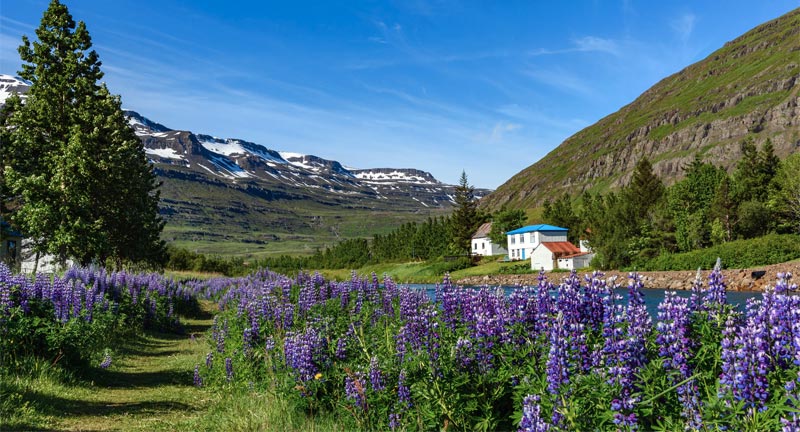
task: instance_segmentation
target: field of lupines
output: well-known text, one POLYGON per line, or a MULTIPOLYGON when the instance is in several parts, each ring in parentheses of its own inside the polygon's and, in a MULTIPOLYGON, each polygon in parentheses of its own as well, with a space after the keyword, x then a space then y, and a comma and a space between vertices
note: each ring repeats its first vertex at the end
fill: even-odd
POLYGON ((557 284, 541 275, 538 286, 520 288, 507 295, 502 289, 455 287, 445 278, 432 299, 422 290, 398 286, 389 279, 353 277, 347 282, 330 282, 318 275, 300 274, 295 279, 263 270, 246 278, 177 283, 158 275, 110 273, 101 270, 71 269, 62 277, 23 278, 0 266, 0 369, 13 369, 31 357, 83 370, 110 365, 115 343, 141 328, 178 328, 177 311, 195 305, 197 296, 219 300, 220 311, 209 334, 209 353, 194 366, 194 384, 222 394, 248 392, 266 394, 290 401, 295 416, 329 416, 345 429, 378 430, 749 430, 800 430, 798 407, 800 359, 800 297, 792 296, 791 274, 783 274, 761 298, 752 298, 740 312, 727 303, 725 285, 719 271, 697 280, 689 298, 667 292, 654 317, 645 308, 641 278, 634 274, 629 277, 627 298, 613 293, 619 282, 597 273, 582 280, 572 273, 557 284))
POLYGON ((800 360, 800 297, 791 296, 790 274, 782 274, 774 286, 739 312, 726 302, 726 287, 718 270, 697 281, 689 298, 667 292, 654 317, 645 309, 641 279, 633 273, 629 278, 627 299, 613 293, 616 282, 598 273, 581 281, 574 273, 556 285, 542 275, 538 286, 521 288, 506 296, 502 290, 458 288, 445 281, 437 286, 435 300, 416 289, 400 287, 388 278, 331 282, 318 275, 301 274, 293 279, 264 270, 245 279, 217 281, 206 287, 206 294, 218 297, 221 311, 211 331, 209 354, 194 369, 195 384, 229 392, 237 388, 290 399, 298 415, 330 415, 342 421, 346 429, 377 430, 681 430, 800 430, 797 406, 800 360))
POLYGON ((156 274, 132 274, 124 272, 109 273, 102 269, 72 268, 59 278, 41 274, 34 277, 12 274, 4 264, 0 263, 0 369, 17 370, 29 361, 44 361, 53 365, 60 365, 78 372, 93 367, 107 368, 113 360, 114 349, 121 340, 142 329, 179 330, 178 311, 196 307, 195 291, 202 289, 199 285, 188 283, 180 284, 156 274))

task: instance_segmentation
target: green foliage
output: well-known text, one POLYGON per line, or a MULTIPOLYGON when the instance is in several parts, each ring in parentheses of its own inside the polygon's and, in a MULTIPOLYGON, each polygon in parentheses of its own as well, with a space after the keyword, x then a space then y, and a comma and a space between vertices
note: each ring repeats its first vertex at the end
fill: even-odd
POLYGON ((800 258, 800 236, 788 234, 771 234, 763 237, 744 240, 738 240, 690 252, 671 254, 663 254, 642 264, 638 269, 651 271, 664 270, 696 270, 698 266, 707 269, 713 268, 718 256, 728 268, 746 268, 785 262, 800 258))
POLYGON ((784 232, 800 233, 800 174, 800 153, 794 153, 781 161, 773 181, 773 187, 769 201, 769 207, 777 217, 778 230, 784 232))
POLYGON ((158 214, 158 184, 145 155, 143 145, 124 119, 119 98, 111 95, 105 85, 98 83, 102 76, 98 54, 91 49, 91 39, 83 22, 75 23, 65 5, 53 0, 44 14, 34 43, 24 36, 19 51, 23 64, 19 76, 32 82, 25 104, 12 98, 8 115, 2 115, 2 128, 9 131, 4 139, 2 190, 15 204, 8 218, 33 240, 36 251, 53 253, 62 262, 71 257, 84 265, 94 261, 105 263, 110 257, 120 268, 124 262, 162 263, 165 244, 159 239, 163 223, 158 214))
POLYGON ((574 244, 578 243, 585 228, 573 208, 572 198, 565 192, 560 198, 551 203, 548 199, 543 203, 543 211, 542 216, 545 222, 556 226, 568 228, 568 240, 574 244))
POLYGON ((705 247, 711 243, 711 233, 710 216, 712 203, 717 190, 723 178, 727 176, 725 171, 709 163, 704 163, 698 154, 692 163, 684 167, 685 173, 685 178, 668 189, 667 204, 675 225, 675 236, 678 249, 682 251, 687 251, 705 247))
POLYGON ((525 226, 527 221, 527 217, 524 210, 520 209, 507 209, 503 206, 492 218, 492 226, 489 235, 489 237, 493 243, 503 246, 507 245, 507 239, 506 232, 525 226))
POLYGON ((469 184, 466 173, 462 171, 462 174, 458 185, 455 190, 455 202, 456 208, 450 218, 450 222, 451 236, 454 249, 459 253, 469 255, 471 250, 471 238, 478 226, 483 222, 484 218, 478 211, 477 206, 477 201, 474 195, 474 187, 469 184))
POLYGON ((715 164, 729 166, 733 158, 730 151, 742 137, 731 125, 747 125, 752 133, 769 134, 775 142, 793 143, 797 141, 797 128, 795 124, 785 126, 767 125, 765 114, 774 111, 783 112, 794 96, 794 88, 786 89, 771 83, 792 82, 797 74, 797 28, 800 23, 800 13, 795 10, 775 20, 764 24, 727 43, 703 59, 660 81, 624 107, 572 136, 542 159, 513 177, 484 200, 483 206, 494 209, 503 204, 519 208, 534 208, 541 205, 543 190, 549 195, 557 195, 566 190, 588 190, 594 193, 607 194, 615 181, 630 174, 630 169, 619 169, 628 159, 632 149, 650 148, 652 160, 673 165, 684 158, 683 147, 713 156, 715 164))

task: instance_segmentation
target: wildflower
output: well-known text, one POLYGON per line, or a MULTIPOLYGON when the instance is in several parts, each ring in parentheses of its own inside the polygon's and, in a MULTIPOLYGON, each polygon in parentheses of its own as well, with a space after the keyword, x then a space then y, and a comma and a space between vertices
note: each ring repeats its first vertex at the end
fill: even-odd
POLYGON ((194 373, 193 380, 195 387, 202 387, 203 385, 203 381, 200 375, 199 368, 199 364, 196 364, 195 368, 194 369, 194 373))
POLYGON ((539 402, 541 398, 537 395, 529 395, 524 398, 523 405, 523 415, 519 427, 518 432, 546 432, 550 430, 551 426, 542 419, 540 413, 540 407, 539 402))
POLYGON ((99 367, 103 369, 107 369, 111 365, 112 361, 110 354, 106 354, 103 360, 100 364, 99 367))

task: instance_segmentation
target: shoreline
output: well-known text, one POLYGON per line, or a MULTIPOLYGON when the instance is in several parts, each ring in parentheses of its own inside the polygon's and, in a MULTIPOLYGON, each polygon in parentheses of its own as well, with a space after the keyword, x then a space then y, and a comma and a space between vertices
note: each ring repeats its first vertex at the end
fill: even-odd
MULTIPOLYGON (((744 269, 722 269, 723 279, 729 291, 744 291, 761 292, 768 286, 774 286, 776 282, 776 275, 780 272, 791 272, 793 276, 789 283, 797 284, 800 273, 800 260, 791 262, 744 269), (751 274, 756 271, 766 271, 762 277, 754 279, 751 274)), ((690 290, 697 274, 697 270, 691 271, 644 271, 638 272, 642 277, 645 288, 653 288, 673 290, 690 290)), ((501 274, 477 276, 472 276, 455 280, 454 283, 461 285, 486 285, 493 286, 502 285, 533 286, 537 284, 537 273, 515 275, 511 274, 501 274)), ((606 279, 617 275, 617 282, 623 286, 627 286, 627 277, 630 272, 616 271, 607 271, 603 274, 606 279)), ((546 276, 554 283, 560 282, 569 273, 561 272, 546 272, 546 276)), ((700 272, 705 286, 711 270, 704 270, 700 272)), ((586 275, 591 275, 592 271, 578 271, 578 275, 582 278, 586 275)))

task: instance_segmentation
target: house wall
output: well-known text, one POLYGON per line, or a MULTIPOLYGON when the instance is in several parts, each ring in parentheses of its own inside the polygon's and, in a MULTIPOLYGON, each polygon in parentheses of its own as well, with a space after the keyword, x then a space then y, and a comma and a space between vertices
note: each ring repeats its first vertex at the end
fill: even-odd
POLYGON ((507 252, 505 249, 498 245, 493 243, 490 238, 486 237, 481 237, 472 239, 471 245, 471 251, 473 255, 487 256, 503 254, 507 252))
MULTIPOLYGON (((57 273, 58 271, 63 269, 57 262, 56 257, 52 255, 41 255, 38 260, 38 266, 36 262, 36 254, 32 252, 32 245, 28 240, 23 240, 21 250, 23 257, 20 264, 20 271, 23 273, 33 273, 35 268, 36 273, 57 273)), ((74 265, 73 260, 67 260, 65 268, 68 268, 74 265)))
POLYGON ((507 235, 507 247, 509 254, 509 258, 513 260, 523 259, 527 259, 531 257, 534 250, 543 242, 548 242, 567 241, 567 236, 566 232, 552 231, 536 231, 519 234, 507 235))
POLYGON ((546 271, 551 271, 554 269, 553 256, 552 252, 547 248, 541 245, 534 249, 530 254, 531 269, 537 271, 543 269, 546 271))
POLYGON ((565 269, 569 270, 585 268, 589 266, 590 263, 594 256, 594 254, 588 254, 567 258, 561 258, 557 260, 557 264, 559 269, 565 269))

